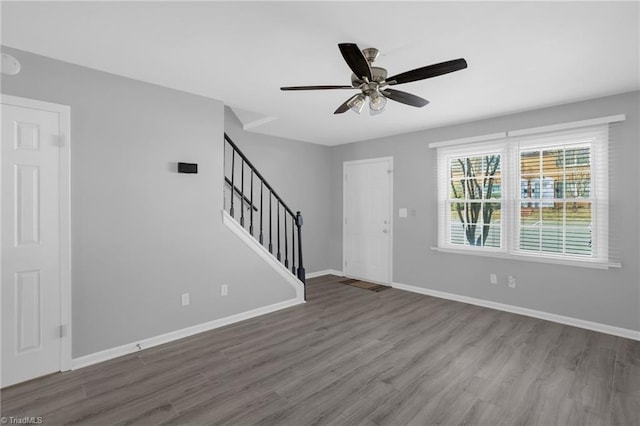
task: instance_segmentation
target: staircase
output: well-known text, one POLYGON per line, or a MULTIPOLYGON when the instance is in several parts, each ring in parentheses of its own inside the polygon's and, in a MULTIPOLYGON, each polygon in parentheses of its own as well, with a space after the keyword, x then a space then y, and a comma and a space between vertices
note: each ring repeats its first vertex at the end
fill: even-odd
MULTIPOLYGON (((300 211, 293 212, 226 133, 224 137, 225 168, 225 210, 252 238, 254 242, 267 250, 270 256, 301 282, 304 288, 305 282, 305 270, 303 264, 302 239, 302 231, 303 219, 300 211)), ((303 299, 306 300, 306 288, 303 299)))

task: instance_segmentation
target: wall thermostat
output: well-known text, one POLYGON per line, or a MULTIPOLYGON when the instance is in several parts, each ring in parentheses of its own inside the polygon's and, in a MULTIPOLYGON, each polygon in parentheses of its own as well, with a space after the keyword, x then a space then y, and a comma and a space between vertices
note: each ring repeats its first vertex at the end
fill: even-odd
POLYGON ((181 173, 197 173, 198 171, 198 167, 197 163, 187 163, 179 162, 178 165, 178 172, 181 173))

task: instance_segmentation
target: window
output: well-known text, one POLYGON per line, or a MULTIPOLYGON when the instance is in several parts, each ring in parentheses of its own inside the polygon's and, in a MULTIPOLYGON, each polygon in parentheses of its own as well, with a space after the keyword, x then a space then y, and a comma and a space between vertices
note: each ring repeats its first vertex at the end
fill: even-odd
POLYGON ((500 222, 501 216, 501 173, 500 168, 501 152, 490 152, 471 156, 455 156, 448 158, 448 167, 450 178, 450 190, 447 202, 451 217, 449 242, 454 245, 475 246, 498 248, 502 246, 502 234, 500 222))
POLYGON ((521 187, 519 224, 520 232, 519 248, 524 251, 592 256, 592 209, 593 201, 590 197, 591 175, 590 146, 573 147, 556 145, 548 148, 520 149, 520 181, 521 187), (575 154, 581 152, 578 162, 575 154))
POLYGON ((514 137, 504 136, 493 141, 438 147, 439 223, 439 248, 496 255, 569 260, 583 262, 608 262, 608 147, 608 124, 598 126, 514 137))

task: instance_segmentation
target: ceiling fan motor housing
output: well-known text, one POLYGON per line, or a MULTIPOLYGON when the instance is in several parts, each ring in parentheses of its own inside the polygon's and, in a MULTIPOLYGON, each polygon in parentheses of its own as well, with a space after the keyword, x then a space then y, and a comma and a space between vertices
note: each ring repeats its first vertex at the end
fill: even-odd
MULTIPOLYGON (((386 69, 379 67, 371 67, 372 77, 372 81, 379 83, 383 82, 386 78, 388 74, 386 69)), ((359 77, 352 73, 351 79, 353 87, 358 87, 365 82, 359 77)))

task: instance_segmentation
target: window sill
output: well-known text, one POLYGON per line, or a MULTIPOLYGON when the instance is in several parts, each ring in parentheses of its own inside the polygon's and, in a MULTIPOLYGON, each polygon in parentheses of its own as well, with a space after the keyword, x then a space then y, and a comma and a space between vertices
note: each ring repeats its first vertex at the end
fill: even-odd
POLYGON ((444 253, 455 254, 471 255, 503 259, 543 263, 556 264, 570 266, 598 269, 621 268, 621 263, 615 262, 609 262, 586 260, 575 260, 571 259, 519 254, 509 254, 502 252, 493 252, 462 249, 435 247, 431 247, 431 250, 444 253))

